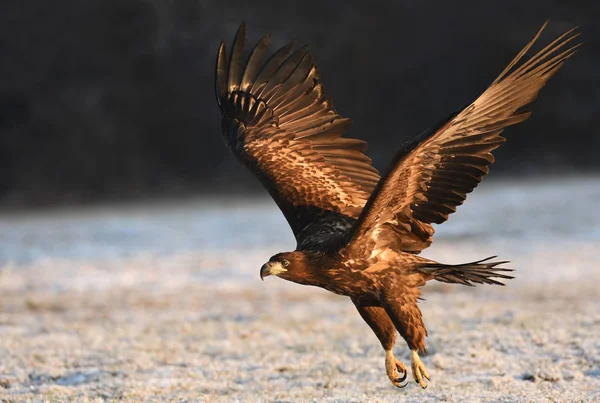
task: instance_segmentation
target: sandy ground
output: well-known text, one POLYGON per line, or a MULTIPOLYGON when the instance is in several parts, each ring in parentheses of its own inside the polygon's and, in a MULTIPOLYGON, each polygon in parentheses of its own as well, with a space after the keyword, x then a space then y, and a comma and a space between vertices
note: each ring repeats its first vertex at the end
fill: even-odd
MULTIPOLYGON (((435 245, 423 255, 448 263, 464 262, 496 254, 511 260, 517 276, 508 286, 470 288, 432 283, 426 287, 421 305, 429 332, 429 355, 423 359, 433 379, 427 391, 410 382, 403 390, 392 387, 384 373, 384 355, 378 342, 348 300, 315 288, 298 286, 272 277, 260 282, 259 266, 276 252, 293 248, 294 242, 276 208, 267 199, 193 200, 178 205, 116 206, 86 210, 2 215, 0 221, 0 401, 206 401, 463 402, 555 402, 600 400, 600 178, 564 179, 552 181, 494 182, 483 184, 449 222, 439 227, 435 245)), ((407 364, 409 356, 401 339, 394 350, 407 364)))

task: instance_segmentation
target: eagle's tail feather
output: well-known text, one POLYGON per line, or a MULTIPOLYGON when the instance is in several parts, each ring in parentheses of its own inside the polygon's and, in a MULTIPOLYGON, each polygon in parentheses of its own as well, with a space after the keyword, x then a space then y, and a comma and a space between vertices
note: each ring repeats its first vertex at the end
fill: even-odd
POLYGON ((488 262, 498 256, 493 256, 478 261, 455 265, 450 265, 434 262, 425 263, 424 265, 419 266, 417 270, 428 275, 432 275, 435 280, 447 283, 455 283, 470 286, 477 284, 490 284, 503 286, 505 284, 496 279, 511 279, 515 277, 503 273, 514 271, 511 269, 496 267, 509 262, 507 261, 488 262))

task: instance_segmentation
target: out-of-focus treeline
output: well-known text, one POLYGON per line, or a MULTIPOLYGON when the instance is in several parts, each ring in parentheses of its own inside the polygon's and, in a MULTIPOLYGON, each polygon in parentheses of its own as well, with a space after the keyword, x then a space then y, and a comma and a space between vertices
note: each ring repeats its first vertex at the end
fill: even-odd
POLYGON ((251 44, 267 32, 273 32, 272 48, 293 40, 308 44, 322 73, 325 88, 340 113, 355 120, 349 135, 370 141, 368 153, 381 171, 402 143, 476 97, 532 37, 546 19, 551 21, 541 40, 545 43, 578 24, 586 44, 543 89, 529 121, 506 132, 509 142, 495 153, 498 161, 493 170, 513 174, 551 174, 600 168, 600 56, 599 1, 565 1, 525 2, 521 0, 465 1, 342 1, 308 0, 300 2, 197 0, 8 0, 0 4, 0 203, 30 205, 197 192, 208 193, 254 191, 261 187, 229 154, 220 137, 220 119, 214 96, 213 74, 216 50, 222 38, 230 44, 240 22, 247 21, 251 44))

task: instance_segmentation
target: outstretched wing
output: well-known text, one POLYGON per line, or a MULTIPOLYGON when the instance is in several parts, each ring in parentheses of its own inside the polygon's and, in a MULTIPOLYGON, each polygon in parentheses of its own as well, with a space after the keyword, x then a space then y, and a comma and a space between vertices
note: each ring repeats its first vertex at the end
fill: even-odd
POLYGON ((337 114, 332 104, 324 94, 318 70, 313 63, 311 53, 304 46, 292 53, 293 43, 284 46, 263 63, 270 36, 263 37, 251 52, 245 67, 241 64, 247 27, 243 23, 238 30, 228 61, 224 42, 219 48, 216 71, 216 93, 222 116, 222 131, 226 144, 241 162, 257 176, 281 209, 299 242, 308 232, 313 233, 322 224, 348 223, 357 218, 379 179, 378 171, 371 166, 371 160, 363 154, 367 144, 360 140, 341 137, 351 122, 337 114))
POLYGON ((388 247, 393 247, 407 252, 418 253, 430 245, 434 231, 431 223, 443 223, 465 199, 467 194, 473 190, 488 171, 488 166, 495 161, 491 153, 506 140, 501 135, 504 128, 526 120, 531 113, 521 109, 534 100, 540 90, 574 52, 579 44, 565 49, 566 45, 578 36, 573 29, 561 36, 529 59, 518 64, 540 35, 546 23, 534 37, 483 94, 467 107, 436 129, 424 133, 397 154, 388 172, 377 186, 354 229, 349 248, 361 248, 367 243, 370 250, 388 247))

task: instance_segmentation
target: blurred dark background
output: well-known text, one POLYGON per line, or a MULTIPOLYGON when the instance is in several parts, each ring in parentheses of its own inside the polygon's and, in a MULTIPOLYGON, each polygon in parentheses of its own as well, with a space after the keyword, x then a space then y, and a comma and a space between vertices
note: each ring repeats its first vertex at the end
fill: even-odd
POLYGON ((220 137, 220 118, 214 98, 213 73, 216 51, 221 38, 230 43, 241 20, 249 24, 249 42, 253 43, 267 32, 273 32, 272 49, 292 40, 308 44, 322 73, 325 88, 340 113, 355 120, 349 135, 370 141, 368 153, 381 171, 402 143, 476 97, 532 37, 546 19, 551 21, 540 42, 544 44, 578 24, 586 44, 543 89, 530 120, 507 131, 508 143, 497 151, 496 175, 559 175, 565 172, 584 172, 600 169, 600 57, 599 2, 563 0, 536 2, 509 0, 451 2, 439 1, 395 1, 385 2, 309 0, 297 3, 260 1, 156 0, 7 0, 0 5, 0 205, 44 205, 184 194, 260 191, 260 185, 229 154, 220 137))

